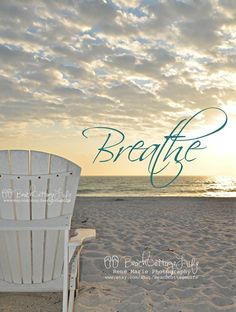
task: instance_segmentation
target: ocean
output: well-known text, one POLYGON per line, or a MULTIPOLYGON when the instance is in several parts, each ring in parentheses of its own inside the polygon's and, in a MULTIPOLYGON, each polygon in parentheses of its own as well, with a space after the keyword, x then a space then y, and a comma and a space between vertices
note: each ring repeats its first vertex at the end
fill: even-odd
MULTIPOLYGON (((182 176, 178 178, 170 185, 164 188, 155 188, 150 185, 150 176, 82 176, 80 182, 78 191, 78 195, 85 196, 160 196, 191 196, 197 197, 201 196, 218 197, 236 197, 236 177, 228 177, 190 176, 182 176)), ((165 184, 171 177, 161 176, 158 178, 159 184, 165 184)))

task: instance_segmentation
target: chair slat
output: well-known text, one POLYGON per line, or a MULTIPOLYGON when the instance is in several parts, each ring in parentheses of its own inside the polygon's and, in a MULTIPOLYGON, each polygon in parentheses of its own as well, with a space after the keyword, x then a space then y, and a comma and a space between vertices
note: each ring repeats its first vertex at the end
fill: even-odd
MULTIPOLYGON (((16 193, 15 207, 17 220, 31 220, 30 205, 30 186, 29 181, 21 180, 20 179, 12 182, 16 193)), ((32 280, 31 263, 31 231, 18 232, 20 252, 21 265, 22 275, 22 279, 24 284, 31 284, 32 280)), ((29 151, 14 151, 14 150, 10 152, 11 169, 14 174, 29 174, 29 151)))
POLYGON ((0 279, 10 282, 12 281, 10 267, 9 268, 9 263, 7 251, 6 241, 5 237, 6 233, 2 233, 4 234, 0 234, 0 266, 1 270, 0 279))
MULTIPOLYGON (((67 177, 65 183, 65 195, 67 196, 63 204, 63 209, 62 214, 73 214, 73 211, 77 192, 80 174, 80 167, 79 167, 68 161, 67 166, 67 170, 72 173, 72 174, 67 177)), ((64 238, 64 234, 60 232, 59 236, 57 252, 55 263, 54 275, 53 278, 56 278, 58 273, 62 272, 63 266, 63 258, 64 248, 63 244, 64 238)))
MULTIPOLYGON (((31 181, 31 190, 32 194, 31 199, 32 219, 46 219, 46 212, 47 190, 47 185, 48 181, 44 179, 35 179, 31 181)), ((43 280, 43 273, 44 251, 44 241, 45 231, 36 232, 32 231, 32 259, 33 263, 32 267, 33 271, 33 278, 32 276, 33 283, 41 283, 43 280)), ((49 170, 49 154, 35 151, 31 151, 30 163, 31 165, 31 173, 32 175, 48 174, 49 170)))
MULTIPOLYGON (((58 278, 62 273, 55 271, 55 260, 57 255, 58 243, 61 230, 58 232, 48 231, 46 232, 45 253, 44 278, 44 281, 50 281, 53 277, 58 278)), ((58 179, 49 180, 47 212, 47 218, 50 218, 62 215, 63 202, 61 202, 60 197, 64 192, 65 182, 66 177, 63 176, 59 176, 58 179)), ((50 173, 66 172, 67 168, 67 160, 57 156, 51 154, 50 165, 50 173)))
MULTIPOLYGON (((0 257, 1 265, 3 272, 4 280, 8 282, 21 283, 22 279, 21 278, 20 257, 18 251, 19 248, 18 243, 18 238, 16 233, 12 233, 8 231, 1 233, 0 247, 0 257)), ((14 195, 15 197, 14 190, 10 181, 4 181, 0 179, 0 184, 1 194, 0 199, 1 215, 1 219, 7 219, 14 220, 15 218, 14 195)), ((1 173, 10 174, 9 159, 9 155, 8 151, 0 151, 0 169, 1 173)))
POLYGON ((53 218, 37 220, 0 220, 0 232, 3 231, 27 231, 29 230, 39 232, 37 231, 48 230, 55 230, 53 231, 62 230, 69 230, 71 218, 71 215, 64 215, 53 218))
MULTIPOLYGON (((2 268, 1 261, 0 263, 0 280, 4 280, 3 269, 2 268)), ((0 241, 0 246, 1 246, 1 242, 0 241)), ((1 237, 0 239, 1 241, 1 237)), ((0 247, 0 248, 1 248, 1 247, 0 247)))

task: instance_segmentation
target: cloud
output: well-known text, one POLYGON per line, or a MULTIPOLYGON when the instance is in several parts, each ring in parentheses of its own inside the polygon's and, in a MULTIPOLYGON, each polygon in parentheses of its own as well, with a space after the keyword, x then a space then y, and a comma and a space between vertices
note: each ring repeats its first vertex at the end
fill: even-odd
POLYGON ((4 136, 4 129, 9 129, 16 123, 24 125, 17 133, 24 132, 37 120, 37 125, 46 124, 52 132, 56 123, 62 130, 70 125, 79 130, 93 124, 108 124, 127 129, 138 129, 144 133, 151 127, 170 127, 179 112, 182 117, 203 107, 226 105, 235 98, 234 88, 235 84, 235 27, 236 6, 234 2, 226 0, 214 0, 196 1, 192 0, 140 1, 72 0, 19 2, 11 0, 0 3, 0 60, 1 64, 0 75, 0 124, 4 136), (159 125, 153 120, 159 115, 159 125))

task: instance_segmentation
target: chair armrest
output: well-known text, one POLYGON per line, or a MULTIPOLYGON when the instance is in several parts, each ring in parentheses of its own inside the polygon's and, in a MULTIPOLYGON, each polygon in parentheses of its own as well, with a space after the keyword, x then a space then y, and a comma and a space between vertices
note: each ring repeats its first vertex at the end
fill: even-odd
POLYGON ((75 230, 76 235, 71 237, 69 241, 69 247, 75 247, 79 246, 83 244, 83 242, 96 238, 96 230, 94 229, 88 229, 83 228, 75 230))

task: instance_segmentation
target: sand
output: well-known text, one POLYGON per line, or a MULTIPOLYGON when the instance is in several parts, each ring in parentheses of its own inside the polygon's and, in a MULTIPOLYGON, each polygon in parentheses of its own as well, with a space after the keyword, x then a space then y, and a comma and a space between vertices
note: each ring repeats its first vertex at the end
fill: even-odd
MULTIPOLYGON (((121 198, 103 198, 81 197, 77 199, 73 221, 73 228, 80 227, 95 227, 97 231, 97 241, 87 243, 82 252, 81 265, 81 279, 79 299, 74 311, 87 312, 146 312, 156 311, 181 312, 236 311, 236 199, 232 198, 121 198), (164 264, 173 265, 178 261, 178 267, 172 266, 176 270, 166 275, 164 264), (141 258, 150 260, 142 264, 141 258), (130 260, 135 261, 130 267, 130 260)), ((0 311, 27 311, 31 312, 44 311, 61 311, 61 296, 57 294, 0 294, 0 311)))

